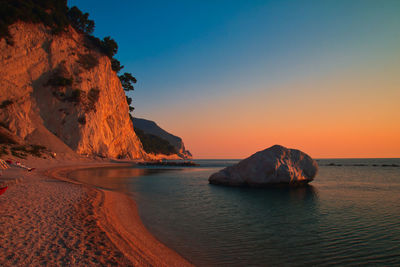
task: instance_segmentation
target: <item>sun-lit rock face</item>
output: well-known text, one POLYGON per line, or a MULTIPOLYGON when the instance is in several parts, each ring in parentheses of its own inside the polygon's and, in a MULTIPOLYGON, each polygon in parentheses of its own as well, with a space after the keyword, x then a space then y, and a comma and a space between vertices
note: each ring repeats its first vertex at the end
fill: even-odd
POLYGON ((64 33, 57 35, 53 35, 43 25, 35 24, 18 23, 10 26, 10 31, 13 37, 14 45, 7 45, 4 39, 0 40, 0 104, 7 103, 0 110, 0 121, 19 137, 27 140, 33 136, 40 137, 42 145, 46 145, 46 136, 55 135, 70 148, 80 154, 95 155, 106 157, 114 157, 141 158, 145 155, 141 144, 132 127, 124 92, 117 74, 112 70, 109 58, 100 53, 84 41, 84 37, 71 27, 64 33))
POLYGON ((313 180, 317 173, 318 169, 318 163, 306 154, 297 149, 289 149, 279 145, 275 145, 267 149, 260 151, 232 166, 230 166, 210 176, 209 181, 212 184, 218 184, 234 186, 251 186, 258 187, 276 185, 280 184, 285 185, 290 185, 294 186, 307 184, 313 180))

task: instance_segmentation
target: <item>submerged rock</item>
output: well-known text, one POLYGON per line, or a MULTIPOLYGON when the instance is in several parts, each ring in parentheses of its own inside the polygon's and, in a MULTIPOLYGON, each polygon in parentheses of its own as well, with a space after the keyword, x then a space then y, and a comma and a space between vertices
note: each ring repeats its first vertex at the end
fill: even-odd
POLYGON ((233 186, 248 186, 259 187, 277 185, 286 185, 293 186, 304 185, 312 181, 316 175, 318 170, 318 163, 306 154, 299 150, 293 149, 289 149, 279 145, 275 145, 267 149, 258 152, 234 165, 221 170, 211 175, 208 181, 212 184, 217 184, 233 186))

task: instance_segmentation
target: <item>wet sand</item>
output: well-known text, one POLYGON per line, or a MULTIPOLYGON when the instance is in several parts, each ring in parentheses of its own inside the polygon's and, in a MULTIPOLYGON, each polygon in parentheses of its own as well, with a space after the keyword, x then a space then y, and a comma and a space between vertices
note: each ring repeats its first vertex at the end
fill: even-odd
POLYGON ((3 177, 0 181, 7 181, 7 177, 18 177, 15 183, 9 181, 9 187, 6 193, 0 196, 0 265, 6 266, 68 265, 77 266, 111 265, 130 266, 191 266, 191 264, 174 251, 165 246, 149 233, 142 223, 138 214, 136 203, 124 194, 115 192, 96 189, 67 179, 67 173, 78 168, 99 167, 114 165, 109 163, 101 162, 72 163, 67 166, 61 162, 35 162, 37 170, 30 172, 20 169, 5 170, 3 177))

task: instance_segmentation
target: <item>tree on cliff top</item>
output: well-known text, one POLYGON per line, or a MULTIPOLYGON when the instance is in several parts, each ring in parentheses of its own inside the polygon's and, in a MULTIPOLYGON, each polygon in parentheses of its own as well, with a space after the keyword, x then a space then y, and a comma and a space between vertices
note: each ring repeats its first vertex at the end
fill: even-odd
MULTIPOLYGON (((68 8, 67 4, 67 0, 0 0, 0 39, 5 38, 8 44, 12 46, 13 40, 7 27, 19 21, 34 23, 41 23, 50 28, 53 34, 58 34, 66 30, 67 26, 71 25, 75 30, 86 35, 86 40, 90 42, 91 46, 98 49, 104 54, 110 58, 112 69, 118 73, 124 66, 114 57, 118 50, 118 44, 111 37, 107 36, 102 40, 92 35, 95 27, 94 21, 89 19, 89 13, 84 13, 76 6, 68 8)), ((125 73, 119 77, 125 91, 129 91, 134 90, 133 84, 136 83, 136 79, 129 73, 125 73)), ((134 108, 130 106, 131 112, 134 108)))
MULTIPOLYGON (((133 84, 137 82, 136 78, 131 75, 133 74, 129 73, 124 73, 124 74, 119 76, 120 81, 122 86, 125 91, 130 91, 134 90, 134 88, 133 84)), ((129 111, 131 112, 135 109, 134 108, 131 104, 132 104, 132 98, 126 96, 126 99, 129 107, 129 111)))
POLYGON ((35 23, 42 23, 47 26, 48 26, 55 32, 59 32, 66 27, 69 23, 67 16, 68 6, 67 8, 66 0, 44 0, 40 1, 28 0, 0 0, 0 38, 6 38, 7 44, 12 44, 13 42, 10 34, 8 30, 8 26, 20 21, 35 23))
POLYGON ((118 59, 112 58, 111 61, 112 69, 117 73, 125 67, 122 65, 121 65, 120 61, 116 60, 118 59))
POLYGON ((118 45, 110 36, 106 36, 101 43, 101 48, 102 52, 106 55, 111 59, 112 59, 114 55, 118 52, 118 45))
POLYGON ((131 73, 124 73, 124 74, 119 76, 119 78, 121 82, 122 86, 125 91, 129 91, 134 90, 134 88, 133 83, 134 85, 137 81, 135 77, 133 77, 131 73))
POLYGON ((68 10, 67 15, 68 18, 74 28, 79 31, 88 34, 92 34, 94 30, 95 24, 93 20, 88 19, 89 15, 88 13, 84 13, 75 6, 68 10))
POLYGON ((72 25, 77 31, 87 34, 92 34, 95 26, 94 21, 89 19, 89 13, 84 13, 75 6, 70 9, 68 8, 66 0, 11 0, 0 0, 0 38, 6 38, 7 44, 13 44, 12 40, 7 27, 19 21, 35 23, 42 23, 47 26, 50 27, 55 34, 62 32, 68 25, 72 25))

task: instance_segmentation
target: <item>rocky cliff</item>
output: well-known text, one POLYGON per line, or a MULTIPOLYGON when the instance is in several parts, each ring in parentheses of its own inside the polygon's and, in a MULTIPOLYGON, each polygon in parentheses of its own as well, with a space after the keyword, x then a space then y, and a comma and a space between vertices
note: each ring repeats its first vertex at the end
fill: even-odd
POLYGON ((82 34, 78 33, 70 26, 65 32, 55 35, 51 34, 51 30, 40 24, 32 24, 19 22, 8 27, 14 41, 14 45, 7 44, 4 38, 0 40, 0 124, 9 129, 12 133, 28 142, 39 143, 56 152, 65 152, 66 146, 81 155, 95 155, 103 157, 122 158, 143 158, 145 153, 140 142, 133 129, 124 92, 118 77, 111 67, 110 59, 91 46, 82 34))
POLYGON ((192 158, 192 154, 187 150, 186 149, 182 139, 181 138, 171 134, 160 127, 153 121, 148 120, 139 118, 133 118, 133 123, 134 127, 139 129, 143 131, 144 133, 154 135, 159 137, 169 142, 175 149, 178 156, 179 157, 185 159, 190 159, 192 158))

